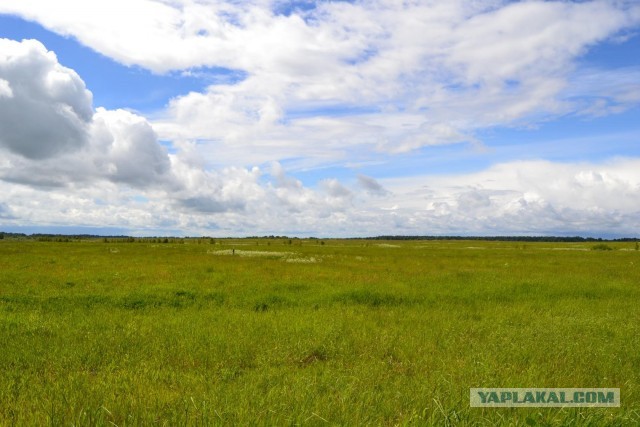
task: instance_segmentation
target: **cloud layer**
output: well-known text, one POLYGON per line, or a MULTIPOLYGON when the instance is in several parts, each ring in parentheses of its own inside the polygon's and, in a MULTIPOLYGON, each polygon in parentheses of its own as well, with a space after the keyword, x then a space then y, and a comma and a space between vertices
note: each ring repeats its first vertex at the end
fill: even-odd
POLYGON ((393 179, 385 184, 394 192, 395 205, 391 209, 408 233, 415 234, 426 228, 444 233, 481 234, 611 234, 621 236, 635 235, 637 228, 640 224, 640 176, 640 159, 618 159, 600 164, 586 163, 557 163, 546 161, 523 161, 498 164, 482 172, 455 176, 426 176, 421 179, 393 179))
POLYGON ((187 0, 116 0, 108 2, 5 0, 0 5, 0 13, 11 13, 39 23, 125 65, 136 65, 158 73, 212 74, 208 67, 230 71, 203 91, 187 93, 167 101, 165 108, 144 113, 93 107, 91 92, 77 73, 59 63, 56 55, 36 40, 0 40, 0 217, 8 225, 41 224, 121 227, 153 234, 160 230, 191 234, 298 234, 303 235, 593 233, 628 234, 640 224, 640 163, 632 158, 586 163, 508 162, 494 165, 480 173, 445 176, 427 175, 383 179, 361 174, 339 180, 328 174, 305 185, 281 165, 296 164, 300 170, 340 166, 382 158, 392 161, 398 154, 417 152, 429 147, 464 143, 482 147, 481 132, 502 127, 526 127, 563 117, 596 117, 623 112, 640 105, 640 67, 607 68, 579 65, 579 59, 598 43, 624 37, 640 25, 640 5, 632 1, 408 1, 319 2, 187 0))
MULTIPOLYGON (((126 65, 138 65, 157 72, 192 70, 198 67, 223 67, 240 71, 247 77, 239 83, 212 85, 206 92, 185 94, 172 100, 166 112, 155 120, 155 127, 162 139, 207 139, 215 149, 252 151, 247 162, 262 162, 289 157, 339 158, 373 150, 389 153, 407 152, 424 146, 476 141, 477 131, 496 126, 524 125, 569 114, 605 114, 638 105, 640 69, 627 69, 624 77, 619 71, 589 70, 598 77, 589 79, 584 70, 576 76, 575 60, 593 46, 640 24, 640 5, 632 1, 536 1, 510 2, 497 0, 430 2, 361 1, 357 2, 290 2, 259 0, 245 2, 177 0, 173 1, 133 0, 92 3, 63 0, 51 4, 32 0, 7 0, 0 5, 0 12, 13 13, 39 22, 54 31, 77 38, 82 43, 126 65), (323 150, 312 149, 323 144, 323 150)), ((213 162, 215 154, 204 154, 213 162)))
MULTIPOLYGON (((592 46, 640 22, 640 6, 621 2, 524 2, 505 4, 497 2, 342 2, 320 3, 309 12, 284 16, 271 14, 256 5, 248 8, 248 16, 223 39, 212 36, 211 46, 232 45, 233 57, 228 59, 222 52, 213 52, 205 58, 228 67, 246 70, 248 78, 235 85, 213 85, 204 93, 192 93, 172 100, 164 116, 155 122, 162 137, 213 140, 216 148, 233 151, 249 143, 253 154, 249 159, 256 162, 265 161, 284 144, 290 157, 349 158, 373 151, 393 154, 415 150, 421 147, 464 142, 477 143, 476 132, 497 126, 523 126, 569 114, 605 114, 638 105, 640 69, 628 69, 626 77, 604 70, 591 70, 590 88, 585 87, 586 74, 576 75, 574 61, 592 46)), ((198 62, 206 56, 198 56, 189 65, 212 65, 198 62)), ((195 42, 187 35, 180 41, 186 45, 195 42)), ((139 64, 146 60, 136 56, 139 64)))

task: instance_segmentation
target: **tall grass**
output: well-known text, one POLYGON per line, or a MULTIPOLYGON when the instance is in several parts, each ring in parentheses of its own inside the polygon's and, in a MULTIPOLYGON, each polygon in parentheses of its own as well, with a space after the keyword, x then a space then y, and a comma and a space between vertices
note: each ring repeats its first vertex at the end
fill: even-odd
POLYGON ((542 425, 635 425, 640 423, 639 369, 640 361, 639 254, 619 242, 609 244, 615 251, 594 251, 578 244, 479 242, 390 242, 380 246, 368 241, 280 242, 216 239, 215 245, 91 242, 18 242, 5 239, 0 247, 0 425, 336 425, 481 425, 485 424, 542 425), (478 409, 469 407, 469 387, 621 387, 622 408, 520 408, 478 409), (249 251, 270 253, 250 257, 249 251))

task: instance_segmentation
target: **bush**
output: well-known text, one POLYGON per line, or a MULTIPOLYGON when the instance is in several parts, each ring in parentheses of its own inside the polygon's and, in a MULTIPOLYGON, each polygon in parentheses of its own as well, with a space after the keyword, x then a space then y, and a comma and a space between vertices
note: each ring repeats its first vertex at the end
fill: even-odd
POLYGON ((604 250, 608 251, 613 250, 613 248, 603 243, 595 245, 592 248, 592 250, 604 250))

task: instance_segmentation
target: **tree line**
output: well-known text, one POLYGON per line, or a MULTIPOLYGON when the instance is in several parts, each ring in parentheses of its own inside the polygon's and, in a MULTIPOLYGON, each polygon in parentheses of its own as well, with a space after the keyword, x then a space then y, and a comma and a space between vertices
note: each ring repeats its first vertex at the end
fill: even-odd
MULTIPOLYGON (((347 238, 344 240, 461 240, 539 242, 601 242, 605 241, 614 242, 634 242, 640 239, 629 237, 610 239, 576 236, 492 236, 426 235, 419 236, 395 235, 381 235, 370 237, 347 238)), ((187 240, 193 240, 201 242, 215 243, 214 238, 205 236, 197 237, 168 237, 163 236, 143 237, 135 237, 123 235, 115 235, 111 236, 84 234, 71 235, 63 234, 32 234, 4 232, 0 232, 0 239, 48 241, 52 242, 67 242, 83 240, 102 240, 106 242, 125 242, 130 243, 137 242, 160 243, 181 243, 187 240)), ((269 236, 254 236, 243 238, 248 240, 255 239, 286 239, 290 245, 292 240, 301 240, 297 237, 277 236, 271 235, 269 236)), ((318 240, 318 237, 307 237, 306 240, 318 240)), ((224 240, 224 238, 215 238, 219 240, 224 240)))

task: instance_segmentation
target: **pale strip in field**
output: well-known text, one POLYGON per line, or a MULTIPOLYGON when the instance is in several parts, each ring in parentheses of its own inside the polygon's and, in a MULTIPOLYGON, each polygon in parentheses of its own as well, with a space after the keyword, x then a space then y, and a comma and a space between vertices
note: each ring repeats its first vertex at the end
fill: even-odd
POLYGON ((279 258, 289 263, 316 263, 322 260, 316 257, 300 257, 297 253, 281 251, 251 251, 227 249, 228 250, 207 251, 208 254, 230 256, 253 257, 279 258))
POLYGON ((295 256, 296 254, 292 252, 274 251, 251 251, 241 250, 225 249, 227 250, 207 251, 208 254, 219 255, 233 255, 245 257, 277 257, 279 258, 291 256, 295 256))
POLYGON ((558 250, 575 251, 587 251, 590 249, 584 248, 542 248, 541 249, 554 250, 558 250))
POLYGON ((311 257, 307 258, 287 258, 285 261, 289 263, 316 263, 320 261, 320 259, 314 257, 311 257))

